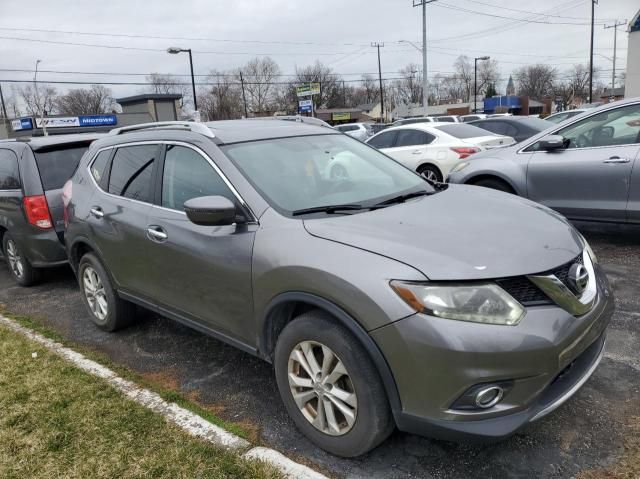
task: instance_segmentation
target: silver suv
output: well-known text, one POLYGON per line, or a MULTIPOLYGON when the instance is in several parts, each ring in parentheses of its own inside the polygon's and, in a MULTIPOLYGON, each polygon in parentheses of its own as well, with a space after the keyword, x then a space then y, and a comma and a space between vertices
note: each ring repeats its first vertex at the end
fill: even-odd
POLYGON ((583 237, 557 213, 527 200, 477 187, 433 185, 370 146, 326 128, 290 122, 240 120, 199 124, 181 123, 157 124, 121 129, 93 144, 65 190, 68 254, 93 323, 111 332, 135 320, 135 303, 272 362, 283 403, 300 430, 321 448, 341 456, 355 456, 371 450, 394 429, 447 438, 502 438, 559 407, 587 380, 600 361, 614 302, 605 276, 583 237), (326 174, 337 161, 349 164, 347 177, 326 174))

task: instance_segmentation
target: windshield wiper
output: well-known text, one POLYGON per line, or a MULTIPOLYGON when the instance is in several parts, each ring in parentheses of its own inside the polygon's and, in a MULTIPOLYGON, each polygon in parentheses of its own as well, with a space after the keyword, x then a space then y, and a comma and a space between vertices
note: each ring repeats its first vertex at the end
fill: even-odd
POLYGON ((294 216, 316 213, 323 213, 331 214, 338 213, 342 211, 352 211, 366 209, 364 206, 356 204, 342 204, 340 205, 332 205, 312 207, 303 209, 295 210, 291 213, 293 217, 294 216))
POLYGON ((425 190, 417 191, 396 196, 383 201, 376 204, 371 207, 373 209, 387 206, 393 204, 399 203, 403 203, 408 200, 414 198, 422 196, 428 196, 434 193, 425 190))

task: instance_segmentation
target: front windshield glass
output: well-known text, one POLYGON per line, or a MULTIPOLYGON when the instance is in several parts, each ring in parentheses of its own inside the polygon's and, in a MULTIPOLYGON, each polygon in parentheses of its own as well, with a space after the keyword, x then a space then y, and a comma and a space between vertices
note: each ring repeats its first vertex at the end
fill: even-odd
POLYGON ((376 150, 356 140, 344 135, 317 135, 263 140, 222 146, 222 149, 248 180, 275 209, 286 214, 310 208, 338 205, 353 205, 370 206, 395 196, 421 190, 433 192, 433 188, 422 178, 376 150))

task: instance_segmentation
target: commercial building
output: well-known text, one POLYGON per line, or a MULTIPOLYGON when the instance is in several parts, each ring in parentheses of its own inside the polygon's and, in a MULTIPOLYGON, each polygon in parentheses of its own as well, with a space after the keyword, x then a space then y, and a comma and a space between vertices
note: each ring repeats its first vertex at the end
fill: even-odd
POLYGON ((626 98, 636 97, 640 97, 640 9, 629 24, 628 37, 627 62, 626 67, 625 94, 626 98))

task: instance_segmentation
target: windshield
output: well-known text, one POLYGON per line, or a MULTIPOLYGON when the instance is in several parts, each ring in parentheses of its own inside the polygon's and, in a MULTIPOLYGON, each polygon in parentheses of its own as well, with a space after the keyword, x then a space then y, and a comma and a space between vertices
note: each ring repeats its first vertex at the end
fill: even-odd
POLYGON ((475 138, 479 137, 492 136, 492 133, 472 125, 461 123, 455 124, 438 126, 434 127, 442 131, 447 134, 456 138, 461 139, 475 138))
POLYGON ((356 140, 344 135, 319 135, 313 136, 281 138, 234 144, 221 147, 226 154, 271 206, 287 215, 295 211, 334 205, 373 205, 388 198, 416 190, 433 192, 433 188, 420 177, 376 150, 356 140))
POLYGON ((53 190, 62 188, 66 182, 72 176, 76 169, 82 156, 88 150, 89 144, 81 145, 75 144, 53 150, 34 152, 36 161, 41 178, 43 187, 45 191, 53 190))

